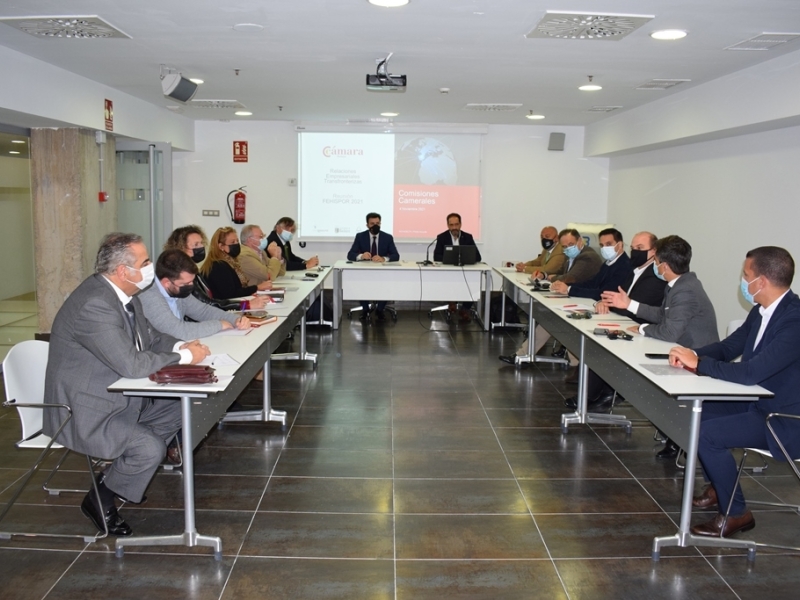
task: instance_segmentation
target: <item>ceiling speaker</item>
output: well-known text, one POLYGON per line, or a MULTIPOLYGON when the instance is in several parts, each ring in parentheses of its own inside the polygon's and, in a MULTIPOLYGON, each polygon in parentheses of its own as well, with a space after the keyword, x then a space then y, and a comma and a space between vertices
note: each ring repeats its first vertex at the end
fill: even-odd
POLYGON ((179 74, 166 74, 162 80, 162 89, 164 95, 182 102, 186 102, 194 96, 197 90, 198 85, 183 77, 179 74))

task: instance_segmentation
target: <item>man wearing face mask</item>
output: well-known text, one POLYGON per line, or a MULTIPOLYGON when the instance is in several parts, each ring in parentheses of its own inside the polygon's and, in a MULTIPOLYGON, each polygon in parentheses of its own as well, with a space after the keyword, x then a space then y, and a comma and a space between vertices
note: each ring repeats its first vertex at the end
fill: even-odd
POLYGON ((617 289, 627 278, 632 270, 628 256, 624 252, 624 246, 622 234, 616 228, 608 228, 599 232, 598 237, 601 255, 604 261, 597 274, 587 280, 570 285, 562 281, 556 281, 551 286, 551 290, 557 293, 564 294, 574 297, 583 297, 599 301, 602 292, 617 289))
POLYGON ((285 262, 282 258, 282 249, 274 242, 268 244, 268 239, 258 225, 249 224, 244 226, 241 231, 240 237, 242 245, 238 260, 241 269, 247 278, 248 285, 256 285, 265 281, 271 281, 285 274, 287 269, 285 262))
POLYGON ((516 272, 535 273, 539 273, 540 279, 552 274, 558 273, 563 266, 566 260, 561 246, 558 240, 558 232, 556 228, 552 226, 547 226, 542 229, 540 236, 542 251, 537 258, 524 263, 520 262, 515 265, 516 272))
POLYGON ((276 224, 273 231, 269 235, 267 239, 268 245, 276 244, 282 250, 282 256, 285 262, 285 267, 288 271, 310 269, 319 266, 319 259, 315 256, 307 260, 302 259, 294 254, 291 246, 291 242, 296 232, 296 224, 293 218, 287 217, 282 217, 276 224))
MULTIPOLYGON (((52 327, 45 383, 44 402, 71 406, 73 416, 55 440, 69 449, 95 457, 114 460, 99 478, 100 506, 92 489, 81 503, 81 511, 102 531, 104 520, 111 535, 131 535, 131 529, 116 511, 115 496, 140 503, 151 478, 166 454, 167 445, 181 425, 181 404, 172 400, 135 397, 107 391, 108 387, 120 378, 144 378, 170 364, 197 364, 209 354, 208 347, 196 341, 186 343, 154 329, 146 318, 137 294, 153 282, 154 270, 141 237, 135 234, 113 233, 104 237, 97 255, 94 274, 82 282, 68 297, 57 314, 52 327)), ((54 436, 65 415, 62 409, 45 407, 43 429, 46 435, 54 436)))
POLYGON ((196 264, 185 253, 178 250, 167 250, 160 255, 155 266, 155 280, 153 285, 139 295, 147 320, 158 330, 180 339, 204 338, 226 329, 247 329, 250 325, 248 319, 236 313, 226 312, 199 300, 193 294, 197 272, 196 264), (189 317, 192 321, 186 321, 183 317, 189 317))
MULTIPOLYGON (((367 230, 357 234, 347 256, 348 261, 394 262, 399 260, 399 253, 395 245, 393 236, 381 230, 381 218, 380 214, 372 212, 366 215, 367 230)), ((379 321, 385 321, 385 300, 376 303, 376 316, 379 321)), ((370 317, 369 301, 361 301, 362 312, 360 319, 365 320, 370 317)))
MULTIPOLYGON (((676 347, 669 352, 671 366, 696 369, 697 374, 746 385, 760 385, 773 393, 774 397, 761 399, 756 402, 705 402, 703 408, 698 451, 698 456, 710 485, 694 498, 693 505, 699 508, 717 508, 718 514, 710 521, 691 527, 692 534, 713 537, 727 537, 739 531, 747 531, 755 526, 753 515, 747 508, 741 488, 734 488, 738 468, 729 450, 744 447, 769 450, 778 461, 785 459, 767 427, 766 418, 770 413, 800 415, 800 343, 800 298, 790 289, 795 269, 794 260, 785 249, 772 246, 754 248, 746 254, 740 285, 741 294, 753 305, 743 325, 721 342, 696 348, 676 347), (733 495, 730 515, 726 520, 724 514, 733 495)), ((774 417, 770 422, 791 458, 800 457, 800 420, 774 417)))

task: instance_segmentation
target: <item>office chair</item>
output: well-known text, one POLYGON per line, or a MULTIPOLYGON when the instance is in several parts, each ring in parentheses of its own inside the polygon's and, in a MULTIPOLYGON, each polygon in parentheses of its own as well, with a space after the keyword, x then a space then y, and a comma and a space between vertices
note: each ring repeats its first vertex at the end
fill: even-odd
MULTIPOLYGON (((387 305, 385 308, 385 312, 388 313, 393 322, 397 322, 397 310, 391 305, 387 305)), ((348 319, 352 319, 353 314, 360 312, 363 310, 361 306, 359 306, 350 309, 347 314, 348 319)), ((371 312, 375 310, 376 303, 372 302, 368 304, 371 312)))

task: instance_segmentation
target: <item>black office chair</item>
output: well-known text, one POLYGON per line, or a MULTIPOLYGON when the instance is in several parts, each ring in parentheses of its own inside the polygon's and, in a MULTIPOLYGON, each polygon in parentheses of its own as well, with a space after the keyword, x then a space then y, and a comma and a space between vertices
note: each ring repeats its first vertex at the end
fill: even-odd
MULTIPOLYGON (((385 312, 388 313, 393 322, 397 322, 397 311, 392 305, 387 305, 385 308, 385 312)), ((354 313, 357 313, 363 311, 363 307, 359 306, 350 309, 347 314, 348 319, 352 319, 354 313)), ((369 306, 371 312, 375 310, 376 303, 370 303, 369 306)))

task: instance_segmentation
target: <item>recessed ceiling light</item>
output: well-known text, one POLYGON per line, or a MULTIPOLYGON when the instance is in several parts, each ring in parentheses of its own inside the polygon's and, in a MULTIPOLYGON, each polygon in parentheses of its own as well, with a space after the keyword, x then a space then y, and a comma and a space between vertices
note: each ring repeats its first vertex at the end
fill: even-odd
POLYGON ((233 26, 233 29, 238 32, 258 32, 263 30, 264 26, 258 24, 250 23, 241 23, 233 26))
POLYGON ((9 154, 12 154, 17 155, 21 153, 18 151, 9 151, 9 154))
POLYGON ((191 78, 188 80, 197 85, 200 85, 204 83, 204 80, 197 78, 191 78))
POLYGON ((671 29, 653 31, 650 35, 653 39, 665 41, 671 41, 681 39, 687 36, 687 32, 683 30, 671 29))
POLYGON ((399 113, 393 112, 383 112, 379 114, 384 117, 395 117, 399 115, 399 113))
POLYGON ((369 3, 376 6, 391 8, 400 7, 408 4, 410 0, 368 0, 369 3))
POLYGON ((240 116, 252 116, 253 113, 249 111, 237 111, 236 110, 235 115, 240 116))
POLYGON ((24 144, 27 142, 24 140, 11 140, 11 143, 18 144, 24 144))
POLYGON ((531 120, 540 120, 545 118, 545 116, 543 115, 538 114, 534 114, 532 110, 531 110, 527 116, 525 117, 531 120))
POLYGON ((582 91, 597 91, 602 89, 602 86, 592 83, 593 79, 592 75, 588 76, 589 83, 585 85, 580 86, 578 89, 582 91))

